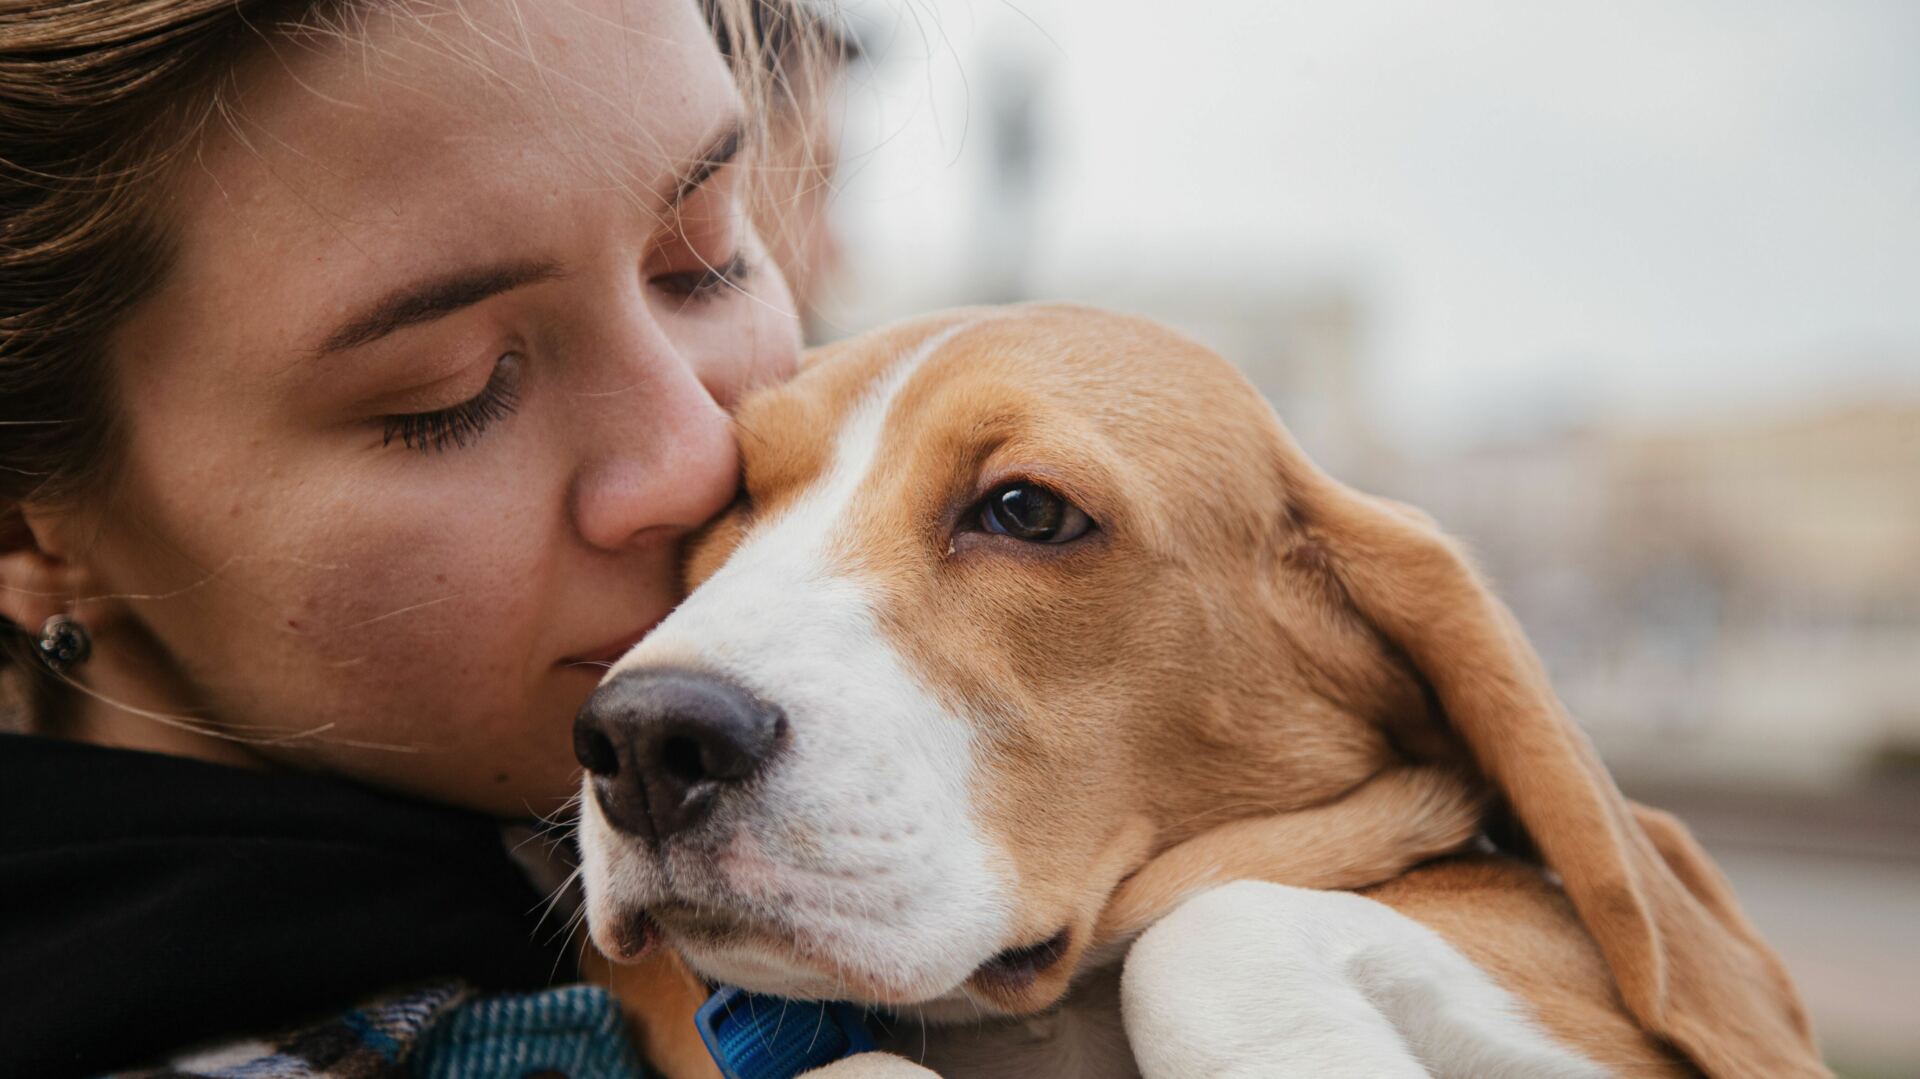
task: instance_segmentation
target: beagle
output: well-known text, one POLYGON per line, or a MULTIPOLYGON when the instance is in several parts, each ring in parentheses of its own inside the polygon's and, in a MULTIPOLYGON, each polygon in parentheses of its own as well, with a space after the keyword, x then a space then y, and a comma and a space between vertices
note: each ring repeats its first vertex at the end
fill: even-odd
POLYGON ((614 969, 657 1062, 708 1075, 672 1010, 698 991, 673 954, 712 980, 790 998, 856 1001, 894 1014, 880 1048, 808 1073, 826 1079, 908 1076, 1633 1075, 1826 1075, 1786 971, 1740 912, 1724 879, 1676 820, 1624 800, 1555 695, 1517 624, 1448 539, 1420 512, 1347 489, 1308 462, 1255 391, 1223 359, 1151 322, 1071 306, 944 312, 816 350, 793 382, 755 394, 738 411, 744 492, 689 555, 690 597, 611 670, 575 724, 576 749, 586 770, 579 835, 591 935, 614 969))

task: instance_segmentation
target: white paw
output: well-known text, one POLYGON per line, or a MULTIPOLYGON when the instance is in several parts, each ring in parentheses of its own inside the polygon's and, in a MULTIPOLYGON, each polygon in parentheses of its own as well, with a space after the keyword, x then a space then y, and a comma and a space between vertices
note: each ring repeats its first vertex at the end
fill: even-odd
POLYGON ((893 1054, 870 1052, 855 1055, 803 1074, 799 1079, 938 1079, 937 1073, 893 1054))

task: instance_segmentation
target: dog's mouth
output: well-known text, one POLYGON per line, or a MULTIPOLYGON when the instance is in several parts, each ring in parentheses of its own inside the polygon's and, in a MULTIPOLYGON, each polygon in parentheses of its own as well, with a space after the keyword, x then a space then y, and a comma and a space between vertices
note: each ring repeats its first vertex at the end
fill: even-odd
POLYGON ((609 939, 600 947, 613 959, 619 962, 635 962, 647 956, 662 942, 661 928, 645 910, 636 910, 617 919, 609 928, 609 939))
MULTIPOLYGON (((618 951, 614 958, 622 962, 637 961, 670 939, 675 946, 743 948, 790 955, 797 941, 767 925, 717 913, 710 908, 670 900, 628 914, 611 927, 611 942, 618 951)), ((1071 928, 1064 928, 1043 941, 1002 950, 977 967, 964 983, 977 991, 998 998, 1019 997, 1068 956, 1073 937, 1071 928)), ((848 986, 848 971, 841 969, 835 973, 843 988, 848 986)), ((882 993, 892 1003, 905 1003, 910 999, 882 993)))
POLYGON ((775 936, 770 928, 744 918, 718 912, 713 909, 677 901, 655 903, 648 909, 647 916, 658 925, 666 927, 679 942, 717 944, 734 943, 746 938, 775 936))
POLYGON ((719 915, 710 910, 674 901, 664 901, 645 908, 634 908, 610 923, 607 944, 611 946, 610 957, 622 962, 638 961, 671 938, 678 944, 737 944, 752 940, 764 940, 776 936, 768 929, 742 920, 719 915))
POLYGON ((1071 939, 1071 929, 1065 928, 1039 943, 1002 950, 977 969, 968 980, 975 988, 1005 994, 1023 991, 1033 984, 1039 976, 1054 967, 1067 954, 1071 939))

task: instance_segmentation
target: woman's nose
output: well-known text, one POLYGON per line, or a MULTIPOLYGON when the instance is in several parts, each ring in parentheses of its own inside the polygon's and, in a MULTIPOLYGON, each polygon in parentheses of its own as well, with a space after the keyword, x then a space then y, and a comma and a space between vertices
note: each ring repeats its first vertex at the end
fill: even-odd
POLYGON ((611 551, 630 547, 646 532, 682 533, 698 527, 725 508, 735 496, 739 472, 739 456, 730 419, 693 367, 675 360, 648 380, 647 392, 613 395, 598 402, 591 441, 572 493, 572 511, 579 534, 592 545, 611 551))

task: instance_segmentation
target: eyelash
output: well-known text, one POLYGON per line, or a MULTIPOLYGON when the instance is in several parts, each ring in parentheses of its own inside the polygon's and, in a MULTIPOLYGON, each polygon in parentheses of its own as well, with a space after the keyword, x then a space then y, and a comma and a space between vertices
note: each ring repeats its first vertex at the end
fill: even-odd
POLYGON ((500 356, 491 378, 479 394, 469 400, 447 408, 426 412, 391 415, 384 418, 383 447, 398 441, 408 448, 425 453, 435 453, 450 448, 462 448, 478 438, 492 423, 513 413, 518 404, 517 381, 519 354, 510 352, 500 356))
POLYGON ((715 298, 725 290, 737 289, 753 274, 753 268, 743 252, 737 251, 722 263, 705 267, 701 270, 657 275, 652 282, 670 294, 679 296, 687 303, 697 303, 715 298))
MULTIPOLYGON (((444 409, 427 412, 391 415, 384 418, 383 447, 398 441, 408 448, 426 453, 436 453, 451 448, 463 448, 479 437, 492 423, 513 413, 519 401, 509 360, 518 360, 518 353, 504 353, 487 385, 472 399, 444 409)), ((738 289, 754 272, 743 252, 736 252, 722 263, 696 271, 659 275, 653 283, 686 303, 702 303, 718 297, 723 290, 738 289)))

